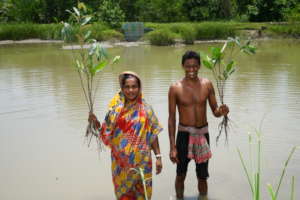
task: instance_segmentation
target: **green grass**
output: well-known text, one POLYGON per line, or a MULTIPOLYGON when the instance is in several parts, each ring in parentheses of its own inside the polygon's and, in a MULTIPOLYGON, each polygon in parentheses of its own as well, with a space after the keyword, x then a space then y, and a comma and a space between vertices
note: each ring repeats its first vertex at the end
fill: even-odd
POLYGON ((178 34, 185 44, 193 44, 195 40, 196 36, 196 31, 193 25, 185 23, 186 24, 180 23, 174 23, 169 26, 169 30, 170 30, 174 33, 178 34))
POLYGON ((276 35, 278 35, 286 37, 290 36, 295 37, 300 37, 300 24, 298 23, 294 23, 296 24, 291 24, 273 25, 268 27, 268 31, 276 35))
POLYGON ((112 29, 108 29, 106 30, 95 32, 93 34, 93 38, 94 38, 99 41, 117 40, 121 41, 124 40, 124 34, 112 29))
MULTIPOLYGON (((271 37, 300 37, 300 24, 298 23, 281 24, 238 22, 204 22, 158 23, 144 23, 145 27, 146 28, 155 30, 145 34, 144 40, 145 39, 149 40, 152 45, 171 45, 175 43, 176 39, 178 39, 187 44, 193 44, 195 40, 203 40, 226 39, 229 37, 240 36, 245 33, 243 30, 261 30, 263 35, 271 37)), ((19 40, 35 38, 50 40, 62 40, 61 33, 62 24, 32 24, 28 23, 20 24, 0 24, 0 40, 19 40)), ((92 32, 93 37, 100 41, 107 40, 123 40, 124 36, 119 30, 111 29, 107 26, 101 23, 94 23, 89 28, 92 32)), ((72 38, 72 42, 76 41, 75 34, 78 30, 74 30, 74 37, 72 38)))
POLYGON ((228 37, 232 37, 236 36, 236 27, 235 29, 234 24, 229 23, 215 22, 216 23, 210 22, 203 22, 205 23, 200 23, 195 25, 196 31, 196 38, 197 40, 218 39, 227 39, 228 37))
MULTIPOLYGON (((0 24, 0 40, 19 40, 37 38, 45 40, 62 40, 61 30, 63 26, 62 24, 33 24, 22 24, 0 24)), ((124 37, 123 34, 115 30, 109 29, 109 27, 103 24, 97 23, 93 23, 89 28, 92 32, 92 34, 96 39, 101 40, 109 40, 114 39, 123 40, 124 37)), ((79 30, 75 28, 72 33, 74 37, 70 37, 71 41, 76 41, 75 35, 79 30)))
POLYGON ((35 38, 44 39, 61 39, 60 30, 61 32, 62 25, 60 24, 0 24, 0 40, 18 40, 35 38))
POLYGON ((168 29, 160 29, 147 33, 149 34, 146 34, 145 38, 149 40, 152 45, 164 46, 169 45, 175 44, 175 40, 178 36, 174 33, 168 29))

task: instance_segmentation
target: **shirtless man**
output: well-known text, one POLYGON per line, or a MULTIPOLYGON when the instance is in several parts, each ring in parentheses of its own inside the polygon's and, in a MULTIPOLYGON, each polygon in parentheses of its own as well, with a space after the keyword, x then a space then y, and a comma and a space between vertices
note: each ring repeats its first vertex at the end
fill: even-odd
POLYGON ((200 55, 192 51, 187 51, 182 58, 182 66, 185 72, 185 77, 170 86, 168 95, 169 109, 169 116, 168 123, 170 146, 170 159, 173 163, 177 163, 175 186, 177 199, 183 199, 184 193, 184 185, 188 164, 191 159, 194 159, 196 164, 196 171, 198 182, 199 197, 208 195, 207 194, 208 162, 208 160, 211 156, 209 145, 208 123, 207 122, 206 106, 208 101, 211 109, 215 117, 219 117, 227 115, 229 111, 228 107, 225 104, 218 107, 212 82, 207 79, 198 76, 198 72, 200 68, 200 55), (178 108, 179 116, 179 121, 177 138, 175 144, 176 108, 178 108))

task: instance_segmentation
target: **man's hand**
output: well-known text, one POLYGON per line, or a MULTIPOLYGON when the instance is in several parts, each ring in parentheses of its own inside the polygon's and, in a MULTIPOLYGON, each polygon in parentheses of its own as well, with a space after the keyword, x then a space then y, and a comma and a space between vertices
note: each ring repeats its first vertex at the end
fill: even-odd
POLYGON ((219 111, 220 115, 225 116, 229 113, 229 107, 228 109, 227 105, 223 104, 219 107, 219 111))
POLYGON ((162 162, 161 157, 160 157, 156 159, 156 174, 160 174, 162 170, 162 162))
POLYGON ((179 162, 177 154, 178 154, 176 148, 175 148, 171 150, 169 155, 170 159, 173 163, 178 163, 179 162))

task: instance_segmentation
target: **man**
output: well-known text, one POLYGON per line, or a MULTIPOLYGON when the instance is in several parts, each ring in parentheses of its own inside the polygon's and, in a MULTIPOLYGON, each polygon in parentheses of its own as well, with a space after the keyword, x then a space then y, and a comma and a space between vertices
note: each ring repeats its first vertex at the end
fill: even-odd
POLYGON ((227 115, 229 111, 228 107, 225 104, 218 107, 212 82, 207 79, 198 76, 198 72, 200 68, 200 55, 192 51, 187 51, 182 58, 182 66, 185 72, 185 77, 170 86, 169 91, 169 117, 168 122, 170 146, 170 158, 173 163, 177 163, 175 186, 177 199, 183 199, 184 193, 184 182, 186 175, 188 164, 191 159, 195 159, 198 183, 199 199, 201 196, 206 197, 207 193, 208 164, 208 160, 211 156, 209 145, 208 123, 207 122, 206 106, 208 101, 211 109, 215 117, 219 117, 227 115), (179 116, 179 121, 177 138, 175 144, 176 108, 178 108, 179 116))

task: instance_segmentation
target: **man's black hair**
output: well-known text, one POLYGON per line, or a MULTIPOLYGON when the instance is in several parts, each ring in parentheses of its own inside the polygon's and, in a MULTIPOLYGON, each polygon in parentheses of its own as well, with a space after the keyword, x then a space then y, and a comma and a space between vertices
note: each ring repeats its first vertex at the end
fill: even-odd
POLYGON ((184 62, 188 59, 196 59, 196 61, 197 59, 199 66, 201 62, 200 55, 194 51, 186 51, 184 55, 182 57, 182 65, 184 65, 184 62))

